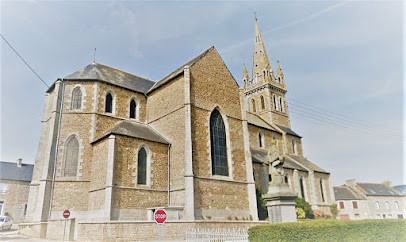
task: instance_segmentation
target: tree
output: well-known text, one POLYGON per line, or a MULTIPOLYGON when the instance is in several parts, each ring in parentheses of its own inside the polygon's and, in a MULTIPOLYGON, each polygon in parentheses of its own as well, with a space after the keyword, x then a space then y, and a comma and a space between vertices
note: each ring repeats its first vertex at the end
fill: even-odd
POLYGON ((297 197, 295 200, 296 206, 296 208, 301 208, 305 213, 305 218, 308 219, 314 219, 314 213, 309 203, 307 202, 302 198, 297 197))

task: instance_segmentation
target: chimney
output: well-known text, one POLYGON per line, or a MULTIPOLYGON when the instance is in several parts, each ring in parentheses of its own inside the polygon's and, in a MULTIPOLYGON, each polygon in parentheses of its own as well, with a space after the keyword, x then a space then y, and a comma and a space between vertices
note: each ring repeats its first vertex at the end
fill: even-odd
POLYGON ((356 184, 356 180, 354 179, 349 179, 351 180, 346 180, 346 183, 349 187, 354 188, 355 188, 356 184))
POLYGON ((17 159, 17 167, 22 167, 22 158, 18 158, 20 159, 17 159))
POLYGON ((393 187, 392 186, 391 182, 389 181, 384 181, 382 184, 389 188, 393 187))

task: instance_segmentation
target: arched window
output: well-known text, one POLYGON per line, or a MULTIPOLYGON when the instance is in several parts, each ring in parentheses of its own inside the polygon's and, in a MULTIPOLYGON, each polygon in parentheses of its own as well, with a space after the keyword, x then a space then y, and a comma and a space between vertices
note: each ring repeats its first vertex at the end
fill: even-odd
POLYGON ((259 147, 261 147, 262 149, 263 145, 263 136, 260 132, 258 133, 258 137, 259 147))
POLYGON ((261 109, 264 110, 265 110, 265 101, 263 96, 260 96, 261 105, 261 109))
POLYGON ((266 77, 266 70, 263 70, 264 78, 266 77))
POLYGON ((144 147, 143 147, 139 150, 138 154, 138 158, 137 175, 137 184, 142 185, 146 185, 147 183, 147 153, 144 147))
POLYGON ((284 182, 287 183, 289 182, 288 177, 288 175, 285 175, 284 178, 284 182))
POLYGON ((252 104, 252 111, 255 112, 256 112, 255 100, 253 99, 251 100, 252 104))
POLYGON ((282 97, 279 97, 280 109, 281 112, 283 112, 283 101, 282 97))
POLYGON ((76 137, 72 136, 68 141, 66 145, 65 159, 64 163, 63 176, 76 176, 79 154, 79 143, 76 137))
POLYGON ((302 198, 306 200, 305 196, 304 189, 303 177, 302 176, 299 180, 300 186, 300 194, 302 198))
POLYGON ((113 105, 113 98, 111 94, 112 93, 108 93, 106 96, 105 108, 105 112, 108 113, 112 113, 113 105))
POLYGON ((221 115, 218 110, 214 110, 211 115, 210 120, 210 132, 211 148, 212 170, 212 175, 219 175, 228 176, 227 152, 226 141, 226 135, 225 126, 221 115))
POLYGON ((273 95, 273 105, 275 110, 277 110, 277 104, 275 95, 273 95))
POLYGON ((319 182, 320 184, 320 188, 321 194, 322 202, 325 202, 324 194, 323 185, 323 181, 321 178, 319 182))
POLYGON ((80 109, 81 107, 82 93, 80 87, 77 87, 73 90, 72 95, 72 99, 71 108, 74 109, 80 109))
POLYGON ((293 154, 297 154, 296 146, 295 141, 293 138, 291 142, 292 142, 292 150, 293 154))
POLYGON ((130 118, 132 119, 136 119, 136 104, 135 100, 131 100, 130 105, 130 118))

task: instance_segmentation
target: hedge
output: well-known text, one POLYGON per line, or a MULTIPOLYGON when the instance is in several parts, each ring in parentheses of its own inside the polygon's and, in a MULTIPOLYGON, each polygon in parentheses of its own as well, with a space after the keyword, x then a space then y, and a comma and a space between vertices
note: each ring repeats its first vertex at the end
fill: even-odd
POLYGON ((331 219, 327 220, 322 219, 318 220, 311 220, 294 223, 273 224, 256 226, 249 228, 248 232, 249 236, 249 241, 406 241, 406 220, 399 219, 373 220, 343 221, 331 219))

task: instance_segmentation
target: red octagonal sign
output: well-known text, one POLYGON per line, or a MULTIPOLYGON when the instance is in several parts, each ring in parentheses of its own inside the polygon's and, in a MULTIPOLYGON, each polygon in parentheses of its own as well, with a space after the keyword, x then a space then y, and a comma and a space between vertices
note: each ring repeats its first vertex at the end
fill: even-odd
POLYGON ((64 218, 69 218, 70 214, 70 211, 68 210, 64 210, 63 215, 64 218))
POLYGON ((167 217, 167 215, 164 209, 159 209, 154 212, 154 219, 157 224, 162 224, 166 221, 167 217))

